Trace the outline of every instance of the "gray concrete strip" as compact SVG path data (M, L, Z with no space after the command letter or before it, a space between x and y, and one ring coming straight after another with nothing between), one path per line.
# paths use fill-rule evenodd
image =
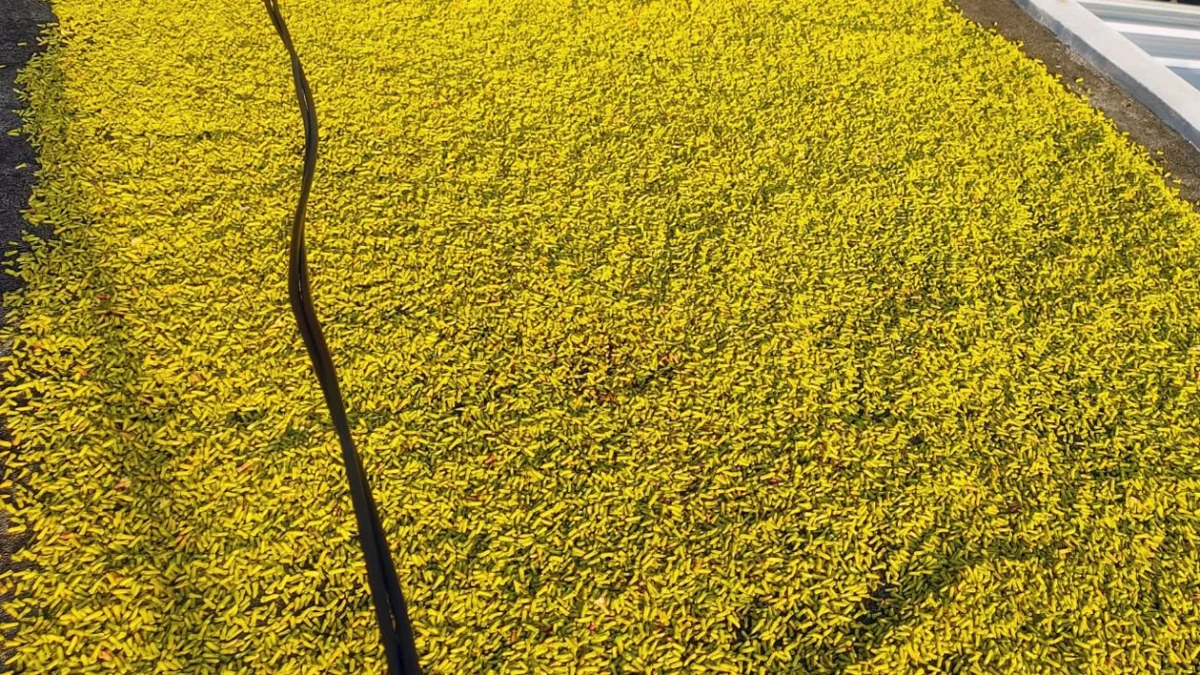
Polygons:
M1126 23L1174 28L1185 28L1200 29L1200 7L1188 6L1142 0L1080 0L1081 4L1106 22Z
M1099 70L1109 76L1194 146L1200 148L1200 92L1181 77L1152 57L1075 0L1015 0L1018 5Z
M1200 28L1184 28L1134 23L1112 22L1107 22L1110 27L1123 35L1140 35L1158 37L1165 39L1186 42L1193 42L1200 41Z
M1128 39L1151 56L1157 58L1191 59L1195 60L1200 59L1200 39L1190 40L1171 37L1164 37L1150 34L1130 32L1132 33L1122 33Z
M1195 88L1200 89L1200 69L1172 67L1170 69Z

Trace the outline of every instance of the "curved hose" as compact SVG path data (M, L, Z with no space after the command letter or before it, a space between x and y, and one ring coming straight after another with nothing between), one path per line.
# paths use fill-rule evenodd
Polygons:
M290 243L288 288L291 306L316 374L340 442L358 528L360 544L365 557L369 587L388 664L388 675L421 675L420 667L406 606L361 460L353 443L333 362L315 313L308 276L304 232L306 207L314 177L318 145L317 122L311 91L276 0L263 0L274 26L290 57L293 77L303 118L305 134L303 175L299 200L294 216Z

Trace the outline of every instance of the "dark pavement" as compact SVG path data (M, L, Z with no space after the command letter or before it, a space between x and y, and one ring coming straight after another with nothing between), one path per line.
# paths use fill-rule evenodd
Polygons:
M54 17L48 4L40 0L3 0L0 12L0 251L9 252L20 242L21 232L27 227L20 213L27 204L33 182L36 165L34 153L26 138L19 136L9 136L8 131L21 127L21 120L14 110L23 105L14 90L14 79L18 71L38 49L37 40L39 25L52 22ZM4 272L0 272L0 294L16 289L17 281ZM0 321L3 321L3 308L0 306Z
M23 246L20 233L27 228L21 212L27 204L33 183L36 164L34 153L25 136L9 136L8 131L20 128L22 120L13 110L23 106L14 89L14 80L18 71L38 49L37 40L39 25L55 21L50 6L41 0L0 0L0 250L6 253ZM0 492L0 573L13 567L11 555L24 543L24 537L10 535L8 509L3 506L11 497ZM11 635L0 635L0 673L11 672L8 663L10 652L6 645ZM4 271L0 271L0 293L10 292L18 286L17 281ZM3 608L11 589L0 589L0 622L8 622L9 616ZM6 467L0 465L0 479L4 479ZM0 322L4 321L4 307L0 304ZM0 419L0 436L6 435ZM6 350L6 345L0 345L0 350Z

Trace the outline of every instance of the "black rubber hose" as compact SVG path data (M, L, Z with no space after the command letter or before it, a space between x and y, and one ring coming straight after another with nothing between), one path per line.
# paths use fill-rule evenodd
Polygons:
M340 443L358 527L359 539L366 563L368 582L390 675L420 675L420 668L409 617L390 553L361 460L353 442L334 365L314 310L308 276L304 232L306 208L313 181L318 152L317 120L310 88L276 0L263 0L274 26L290 57L293 77L303 118L305 135L303 175L299 200L294 216L290 243L288 288L292 309L319 382Z

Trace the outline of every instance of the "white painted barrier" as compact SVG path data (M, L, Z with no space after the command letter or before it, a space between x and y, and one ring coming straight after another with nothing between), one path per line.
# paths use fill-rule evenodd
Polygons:
M1074 0L1015 0L1025 11L1098 69L1110 77L1196 147L1200 148L1200 92Z

